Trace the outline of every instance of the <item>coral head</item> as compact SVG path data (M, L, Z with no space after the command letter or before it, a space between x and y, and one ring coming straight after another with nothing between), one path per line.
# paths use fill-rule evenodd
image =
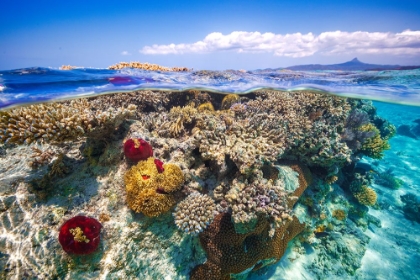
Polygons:
M131 138L126 141L125 141L123 149L124 149L124 153L127 158L133 161L137 162L141 160L145 160L150 157L153 156L153 151L152 147L149 143L144 140L140 138Z
M95 251L99 245L100 241L100 233L102 226L96 219L84 216L76 216L67 221L61 226L59 236L59 241L64 251L70 254L83 255L89 254Z

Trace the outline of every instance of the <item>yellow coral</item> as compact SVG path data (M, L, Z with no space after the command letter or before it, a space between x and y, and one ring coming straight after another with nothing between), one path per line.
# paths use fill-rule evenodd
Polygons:
M240 99L239 95L235 94L229 94L225 96L222 101L221 108L222 110L226 110L230 108L233 104L238 102Z
M153 158L152 156L146 160L140 162L127 171L124 178L125 180L127 195L127 202L130 208L136 212L141 212L150 217L157 216L169 210L175 203L173 196L171 193L180 189L184 181L184 176L181 169L177 165L168 163L163 165L164 171L159 173Z
M369 124L364 125L359 128L360 131L367 132L374 132L374 136L371 137L365 140L362 145L361 150L363 153L370 157L375 159L379 159L383 157L383 151L386 150L390 149L390 145L389 144L386 140L382 139L380 135L380 131L371 123L367 123Z
M340 209L337 209L333 211L332 216L338 220L342 221L342 220L346 219L346 215L347 216L344 210Z
M130 208L136 212L141 212L149 217L155 217L160 215L168 211L171 207L175 205L175 200L171 194L165 194L157 193L155 189L145 189L138 193L138 195L134 197L135 196L130 195L126 198Z
M156 181L162 181L163 175L158 173L158 171L154 162L154 158L151 157L144 161L141 161L136 165L131 168L125 175L125 182L127 191L136 188L140 188L140 189L152 187L155 185Z
M163 165L164 170L163 175L162 187L165 192L173 192L179 190L184 182L184 176L182 170L177 165L168 163Z
M211 102L207 102L200 104L197 109L199 110L197 111L215 111L214 107Z
M375 191L371 188L366 186L362 186L361 191L357 192L353 194L356 199L357 199L359 203L367 206L371 206L375 204L377 200L377 195Z

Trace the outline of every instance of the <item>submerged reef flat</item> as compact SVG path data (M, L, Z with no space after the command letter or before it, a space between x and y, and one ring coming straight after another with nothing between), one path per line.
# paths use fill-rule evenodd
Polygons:
M304 266L297 278L351 277L358 274L371 236L365 233L368 228L381 226L381 220L369 214L371 208L380 209L381 195L374 186L375 179L369 171L358 166L366 158L378 161L390 147L389 143L396 131L395 126L377 115L375 107L368 101L344 98L312 91L280 91L262 90L243 95L227 95L192 90L184 92L135 91L61 102L40 104L0 111L0 279L245 279L249 276L270 279L269 275L279 261L285 269L284 275ZM62 224L76 216L89 216L101 222L100 246L89 255L68 254L61 248L58 238ZM89 242L80 227L70 230L76 242ZM132 156L135 151L143 146L147 148L147 159Z

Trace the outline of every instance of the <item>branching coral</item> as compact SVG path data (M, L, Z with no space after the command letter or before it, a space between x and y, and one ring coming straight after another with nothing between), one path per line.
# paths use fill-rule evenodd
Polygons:
M369 123L360 127L359 130L363 132L371 132L375 135L366 139L362 144L361 148L361 152L368 156L372 158L379 159L383 158L383 154L384 150L390 149L390 145L389 144L386 140L381 138L380 132L373 124Z
M361 190L353 193L354 197L358 200L359 203L363 205L370 206L375 205L377 200L377 195L375 191L371 188L366 186L362 186Z
M195 235L201 232L213 221L216 211L216 207L215 203L213 199L207 195L204 195L197 192L194 192L178 204L173 215L174 215L175 223L179 229L185 232L190 234Z
M0 142L12 143L16 143L20 144L24 143L29 144L34 141L43 142L59 142L74 139L80 136L85 136L89 133L108 125L117 125L125 118L133 114L136 108L136 105L130 105L126 108L115 109L111 107L104 111L93 111L89 103L85 98L68 102L39 104L22 107L0 112Z
M312 177L309 170L304 166L296 162L290 161L283 161L281 165L274 166L278 171L277 178L269 180L263 179L263 172L256 172L253 177L245 180L241 177L233 180L231 187L225 198L232 210L232 220L238 233L244 233L252 231L256 225L258 218L263 217L269 221L273 229L281 227L287 221L291 219L291 208L307 187L312 181ZM273 230L269 234L275 234Z

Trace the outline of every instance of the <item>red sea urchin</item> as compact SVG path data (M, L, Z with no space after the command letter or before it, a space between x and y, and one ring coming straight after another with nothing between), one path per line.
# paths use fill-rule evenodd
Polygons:
M100 242L100 231L102 226L96 219L84 216L76 216L67 221L61 226L59 236L59 241L64 251L70 254L83 255L90 254L96 250Z
M137 162L141 160L145 160L150 157L153 156L153 151L152 147L149 143L142 139L138 138L132 138L125 141L124 146L124 153L127 158L133 161Z

